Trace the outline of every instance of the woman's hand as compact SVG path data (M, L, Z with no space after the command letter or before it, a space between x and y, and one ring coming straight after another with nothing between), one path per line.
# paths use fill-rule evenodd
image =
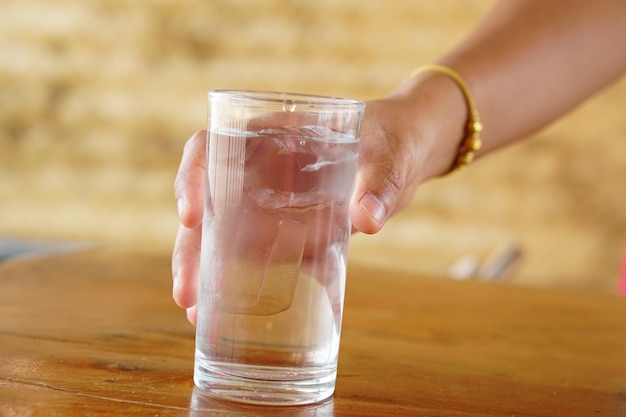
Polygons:
M421 179L419 167L423 165L426 153L419 145L420 135L416 134L418 125L410 114L410 106L398 99L383 99L367 103L361 131L361 143L359 165L355 190L351 200L350 215L354 230L370 234L378 232L390 217L409 203ZM189 321L195 325L196 312L197 285L199 276L200 253L206 170L205 162L206 144L206 131L199 131L192 136L185 145L179 170L175 182L174 191L178 207L180 222L172 258L173 278L173 298L179 306L186 308Z

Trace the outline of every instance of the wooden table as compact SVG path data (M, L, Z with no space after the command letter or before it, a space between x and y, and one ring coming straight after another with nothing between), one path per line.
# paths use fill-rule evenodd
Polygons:
M0 416L318 416L626 416L626 300L617 296L530 289L500 285L432 279L364 269L354 264L350 266L336 396L321 406L285 409L242 406L203 398L194 389L192 381L194 330L171 299L170 256L106 250L13 261L0 265Z

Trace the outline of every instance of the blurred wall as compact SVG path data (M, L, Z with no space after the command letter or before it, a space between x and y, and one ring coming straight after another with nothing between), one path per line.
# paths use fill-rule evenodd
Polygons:
M0 0L0 237L117 242L151 250L171 250L177 225L172 186L185 139L206 124L205 92L212 88L243 88L285 90L368 99L387 93L419 64L431 61L462 38L493 2L484 0L394 1L354 0L287 1L169 0L134 1L98 0ZM510 279L514 283L533 285L563 285L609 291L615 287L626 226L626 200L623 196L626 173L626 82L620 82L532 140L493 155L460 174L431 182L420 189L413 204L376 236L354 236L351 257L356 261L414 270L430 275L445 275L452 262L470 253L482 260L503 243L522 248L525 258Z

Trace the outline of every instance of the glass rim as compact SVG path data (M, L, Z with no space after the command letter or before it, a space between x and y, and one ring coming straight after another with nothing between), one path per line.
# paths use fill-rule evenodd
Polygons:
M333 96L329 96L301 93L297 93L267 90L215 89L208 91L208 98L236 102L265 103L282 105L286 104L298 106L315 107L330 107L336 109L358 111L362 111L365 107L365 103L359 100Z

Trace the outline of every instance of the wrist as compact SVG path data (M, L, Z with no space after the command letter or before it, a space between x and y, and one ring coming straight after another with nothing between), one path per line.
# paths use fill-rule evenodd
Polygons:
M416 170L420 183L432 178L446 174L455 166L460 146L463 146L467 134L468 108L466 97L455 81L447 75L433 71L418 74L408 79L389 94L388 99L400 102L412 120L411 127L411 136L417 148Z

